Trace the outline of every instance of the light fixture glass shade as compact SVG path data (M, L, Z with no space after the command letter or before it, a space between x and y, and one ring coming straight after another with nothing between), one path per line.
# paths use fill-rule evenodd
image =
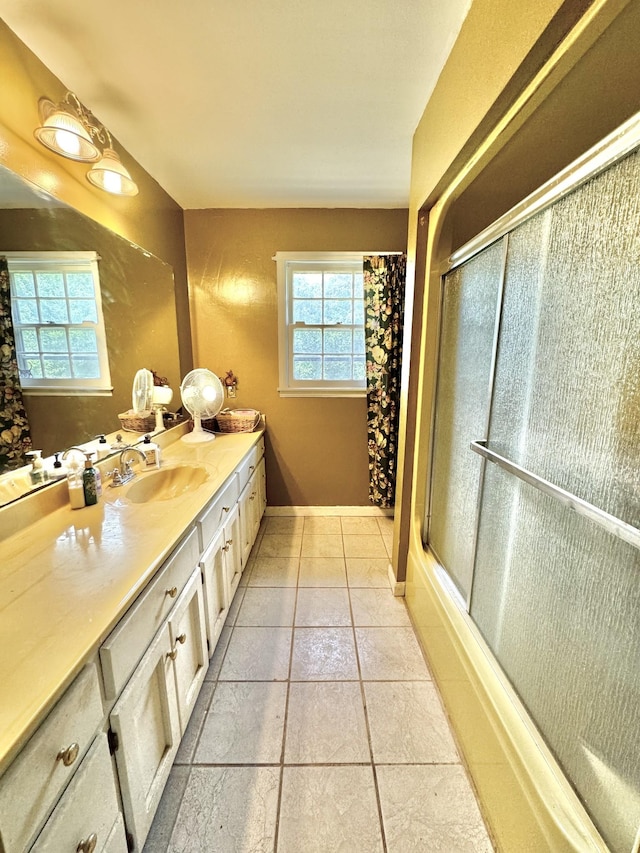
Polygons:
M105 191L115 194L129 196L135 196L138 192L138 188L116 153L112 148L106 147L101 158L87 173L88 180L95 186Z
M43 124L34 131L34 135L39 142L56 153L67 158L83 162L94 162L100 159L100 150L93 142L87 129L79 118L61 106L55 107L52 103L50 110L44 117Z

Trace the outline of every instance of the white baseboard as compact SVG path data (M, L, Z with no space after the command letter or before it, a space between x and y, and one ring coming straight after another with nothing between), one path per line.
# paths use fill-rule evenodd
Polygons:
M383 508L371 506L267 506L265 512L265 516L376 516L393 517L395 511L391 508Z
M398 582L396 579L391 562L388 565L388 577L391 589L393 595L397 597L405 597L406 582Z

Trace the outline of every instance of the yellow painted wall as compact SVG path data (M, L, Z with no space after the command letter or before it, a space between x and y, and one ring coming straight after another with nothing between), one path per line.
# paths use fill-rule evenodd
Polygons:
M267 415L267 484L269 505L368 505L368 477L366 407L364 398L280 398L278 394L278 346L276 265L272 258L279 251L402 251L406 249L407 210L359 210L272 209L266 210L185 210L185 218L195 365L210 368L220 376L230 369L239 377L238 396L229 406L258 408Z
M401 504L396 511L394 567L400 580L406 577L408 606L444 699L499 851L581 851L606 849L563 778L554 775L476 640L473 627L439 583L433 562L426 556L421 539L426 491L437 338L439 278L450 253L640 108L640 65L636 48L640 31L640 1L598 0L591 4L502 0L475 0L414 138L409 234L409 261L416 270L412 295L411 359L406 359L401 420L400 486Z
M141 190L135 198L114 197L91 186L86 179L87 166L55 155L38 143L32 134L39 123L38 100L42 95L58 102L65 96L66 88L0 19L0 164L122 236L153 253L173 268L176 286L176 309L179 321L181 372L191 369L191 354L183 216L180 206L133 160L116 140L115 147Z

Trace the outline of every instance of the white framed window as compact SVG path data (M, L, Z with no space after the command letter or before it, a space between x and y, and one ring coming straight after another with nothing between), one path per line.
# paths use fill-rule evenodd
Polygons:
M7 260L10 278L12 314L20 381L25 394L52 395L73 393L91 395L110 394L112 390L108 358L98 270L98 255L94 252L0 252Z
M363 254L354 252L338 253L306 253L278 252L275 256L278 280L279 356L279 392L281 396L363 396L366 392L366 371L364 326L365 320L363 282Z

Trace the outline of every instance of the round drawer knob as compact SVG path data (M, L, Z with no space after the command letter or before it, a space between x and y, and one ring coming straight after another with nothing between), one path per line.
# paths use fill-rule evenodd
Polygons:
M184 644L186 642L187 636L186 638L186 633L181 633L183 634L178 635L176 639L180 644Z
M60 749L56 757L56 761L60 760L67 767L71 766L77 759L79 752L79 747L78 743L74 742L67 747Z
M169 597L174 598L177 596L178 591L176 586L174 586L169 589L166 590L166 593Z
M76 849L76 853L92 853L96 849L97 843L98 838L96 833L93 833L85 839L81 840L78 844Z
M230 507L223 506L222 508L223 512L228 513L230 511Z
M178 649L174 648L169 652L167 653L167 657L173 661L175 661L178 653Z

